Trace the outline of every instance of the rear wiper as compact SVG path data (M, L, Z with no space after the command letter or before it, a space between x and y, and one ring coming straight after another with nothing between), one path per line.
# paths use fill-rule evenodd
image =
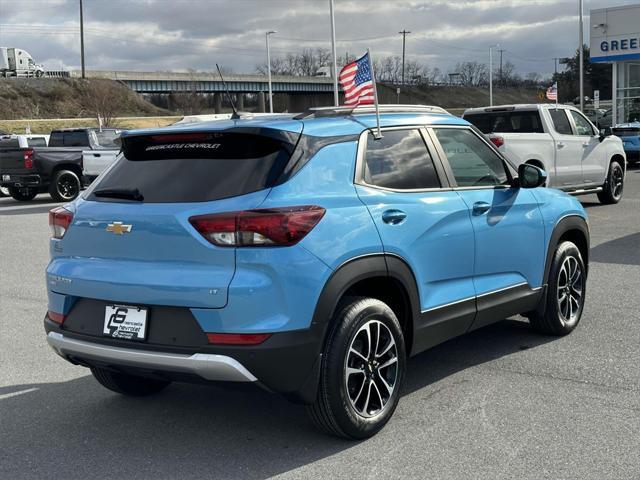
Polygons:
M132 200L137 201L143 201L144 197L137 188L130 189L124 188L107 188L94 191L93 194L98 197L119 198Z

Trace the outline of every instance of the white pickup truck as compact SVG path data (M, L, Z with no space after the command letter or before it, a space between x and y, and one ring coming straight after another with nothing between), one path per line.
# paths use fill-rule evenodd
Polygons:
M622 197L626 168L626 158L622 142L618 137L611 136L610 130L600 131L576 108L564 105L542 104L508 105L467 109L462 116L485 134L504 156L516 165L527 163L542 167L548 174L547 186L563 190L574 195L596 193L602 203L617 203Z

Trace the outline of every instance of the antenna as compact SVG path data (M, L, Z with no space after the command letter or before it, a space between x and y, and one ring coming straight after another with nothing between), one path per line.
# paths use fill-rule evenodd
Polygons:
M216 62L216 67L220 76L221 79L226 93L229 101L231 105L233 112L231 119L239 119L241 118L238 113L235 107L235 105L229 91L220 69L217 63Z

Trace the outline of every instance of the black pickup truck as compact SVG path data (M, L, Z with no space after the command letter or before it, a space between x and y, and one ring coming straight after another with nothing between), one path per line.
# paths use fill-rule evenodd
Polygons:
M82 150L117 149L115 141L121 131L116 129L78 128L51 131L48 147L28 147L0 148L0 186L8 188L10 195L15 199L21 201L29 201L39 193L48 192L55 201L71 201L78 196L82 188Z

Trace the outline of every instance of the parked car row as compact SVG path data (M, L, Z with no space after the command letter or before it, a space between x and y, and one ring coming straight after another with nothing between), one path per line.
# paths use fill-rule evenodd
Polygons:
M8 135L0 137L0 187L5 189L4 193L20 201L29 201L39 193L48 192L55 201L69 201L76 198L84 186L97 176L105 164L114 160L119 150L116 140L121 131L114 129L81 128L55 130L49 135Z

